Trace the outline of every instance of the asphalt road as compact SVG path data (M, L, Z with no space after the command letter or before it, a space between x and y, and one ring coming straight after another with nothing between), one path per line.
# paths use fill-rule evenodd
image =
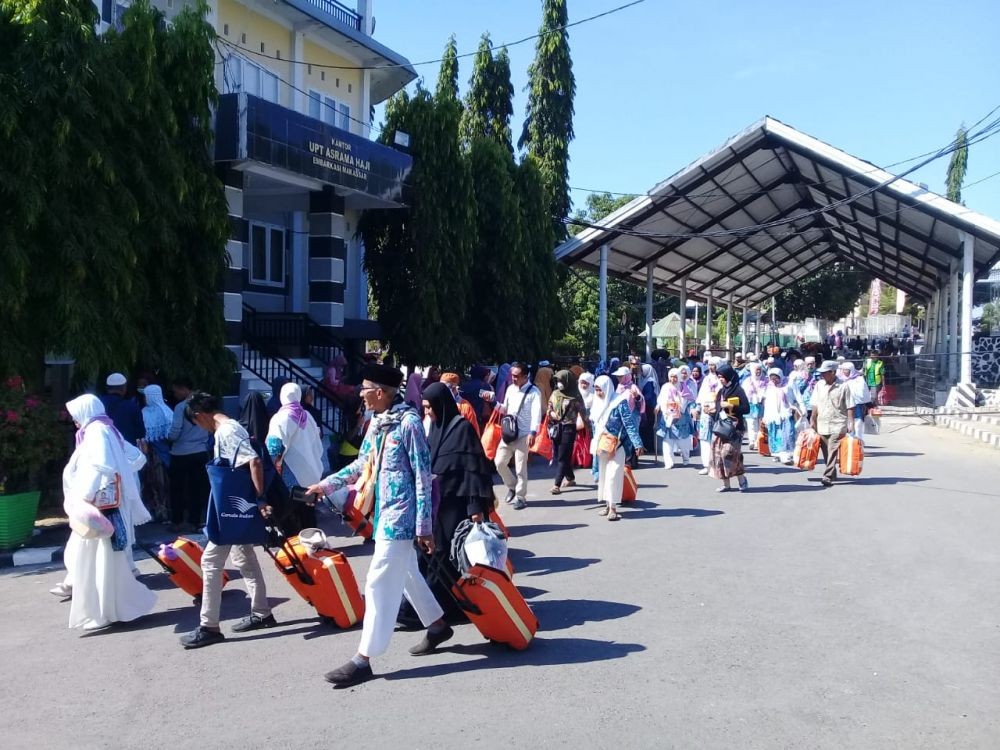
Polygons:
M352 655L360 635L323 626L261 554L280 628L248 634L199 651L182 651L176 638L197 624L197 610L146 559L139 566L160 596L156 613L134 625L84 636L66 628L68 608L45 592L62 576L58 568L13 569L0 576L5 615L0 650L4 748L257 748L272 747L469 748L553 747L704 748L997 748L1000 742L1000 454L946 430L887 418L883 435L871 439L863 477L825 490L809 475L750 456L750 494L715 494L715 482L688 467L667 471L643 459L638 506L614 524L597 515L590 486L549 497L548 467L533 464L528 510L501 510L511 529L516 580L540 619L541 629L530 650L518 654L488 645L466 624L439 654L414 658L405 651L421 634L398 631L387 654L373 663L378 679L349 690L333 691L320 676ZM247 610L247 600L237 580L224 595L224 630ZM369 553L357 540L344 540L359 580L363 581Z

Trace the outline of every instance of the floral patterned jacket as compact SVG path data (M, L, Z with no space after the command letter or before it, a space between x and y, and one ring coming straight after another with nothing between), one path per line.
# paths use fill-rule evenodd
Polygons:
M421 421L415 410L407 404L397 402L387 411L373 418L359 451L358 458L338 472L323 479L320 484L324 493L328 496L346 485L355 483L361 475L364 465L372 451L382 451L376 475L374 523L376 540L404 540L432 534L432 482L430 453Z

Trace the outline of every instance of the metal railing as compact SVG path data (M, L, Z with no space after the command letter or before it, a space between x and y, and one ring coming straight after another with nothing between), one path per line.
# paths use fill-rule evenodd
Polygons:
M360 14L335 0L307 0L310 4L334 17L337 21L354 29L360 31L362 30L362 18Z

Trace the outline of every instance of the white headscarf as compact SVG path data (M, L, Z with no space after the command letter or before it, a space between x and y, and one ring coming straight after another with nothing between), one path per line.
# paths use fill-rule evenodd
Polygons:
M125 441L111 423L100 400L92 394L84 394L66 404L67 411L79 427L76 447L63 472L64 502L79 501L90 502L101 488L113 482L117 473L121 478L122 503L120 507L131 541L135 542L132 526L148 522L152 518L141 501L137 472L145 463L145 457L138 449Z
M270 420L267 439L269 451L272 440L279 440L283 449L281 453L283 462L292 473L300 486L307 486L318 483L323 476L321 435L314 419L300 404L302 394L301 387L294 383L286 383L280 390L279 398L282 405Z
M166 439L172 427L173 413L165 403L162 388L158 385L152 384L145 387L143 394L145 398L146 404L142 411L143 420L146 431L145 439L150 442L155 442Z
M638 385L641 392L647 383L652 383L654 389L654 393L658 395L660 388L660 383L653 367L651 364L643 364L641 367L641 378Z
M595 437L599 435L605 424L610 413L609 407L617 395L610 377L605 374L596 378L594 386L595 392L590 415L594 423L594 433ZM598 396L596 392L597 387L602 390L602 396Z
M580 386L579 390L585 406L589 413L592 409L595 398L594 390L595 380L595 376L591 373L585 372L578 378L578 386L587 383L588 387L586 390Z

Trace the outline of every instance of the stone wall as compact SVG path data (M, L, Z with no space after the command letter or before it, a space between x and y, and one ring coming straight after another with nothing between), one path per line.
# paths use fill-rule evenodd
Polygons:
M973 340L973 348L972 364L973 372L973 381L981 388L1000 387L1000 336L982 336Z

